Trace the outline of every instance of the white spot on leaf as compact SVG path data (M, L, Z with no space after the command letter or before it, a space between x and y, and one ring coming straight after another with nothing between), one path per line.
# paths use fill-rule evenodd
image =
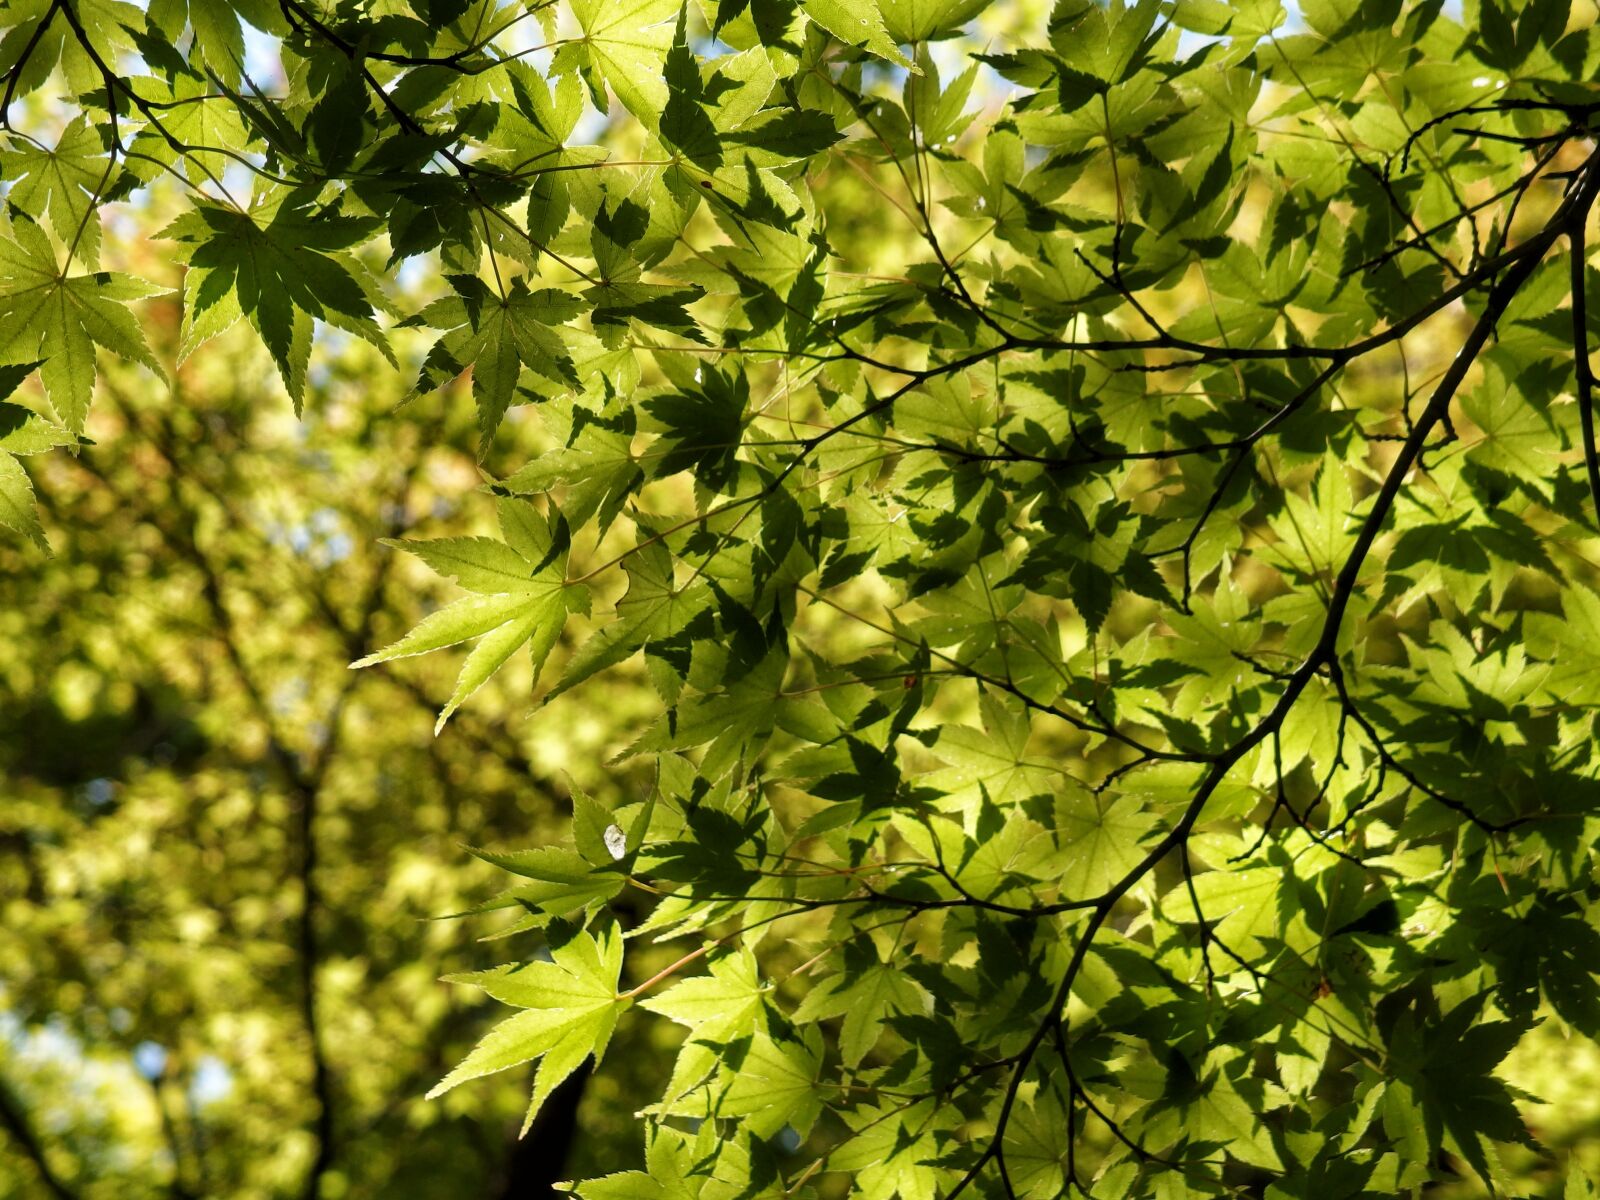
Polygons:
M603 833L603 840L608 851L615 860L621 860L627 852L626 834L619 826L612 824L607 826Z

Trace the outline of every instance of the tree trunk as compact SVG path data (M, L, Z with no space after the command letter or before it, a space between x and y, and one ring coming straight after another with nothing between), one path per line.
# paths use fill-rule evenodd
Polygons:
M526 1135L515 1142L504 1168L504 1185L499 1194L502 1200L540 1200L559 1195L552 1185L566 1177L565 1166L577 1127L578 1111L591 1069L586 1063L552 1092Z

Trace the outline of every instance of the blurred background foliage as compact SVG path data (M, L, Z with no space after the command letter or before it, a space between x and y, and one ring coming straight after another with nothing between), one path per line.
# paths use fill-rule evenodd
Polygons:
M644 794L651 779L607 764L660 706L637 663L561 698L531 722L527 665L507 667L436 739L432 722L450 691L456 660L440 655L352 673L346 664L400 634L453 593L378 539L490 532L493 508L480 483L530 460L550 439L532 408L515 408L483 458L466 382L397 409L427 340L395 329L405 369L398 373L366 345L320 329L305 418L296 420L260 343L238 329L176 368L179 309L170 297L146 306L146 336L177 382L171 395L133 368L112 368L90 419L91 447L29 461L54 557L13 540L0 543L0 1198L298 1197L323 1155L325 1198L545 1197L555 1180L640 1165L637 1106L660 1093L678 1036L661 1021L624 1022L603 1074L568 1084L519 1142L530 1071L500 1075L431 1103L421 1097L502 1013L496 1004L438 978L499 963L494 918L439 921L489 900L505 880L463 847L538 844L564 835L574 786L612 802ZM1536 1137L1600 1175L1600 1049L1550 1019L1503 1064ZM833 223L849 227L856 273L892 272L914 257L915 229L894 207L894 164L862 160L813 182ZM175 289L180 276L148 234L165 222L154 208L117 211L116 266ZM995 35L1037 25L1049 5L1020 0L991 8L971 38L939 48L951 60ZM1392 410L1396 374L1353 373L1344 401ZM1522 1195L1559 1196L1562 1185L1540 1159L1509 1160ZM1007 85L983 72L974 103L1001 105ZM1419 388L1453 352L1442 343L1406 386ZM626 138L599 128L586 135L628 157ZM422 295L438 290L421 272L395 282ZM1179 290L1168 299L1175 312L1204 301ZM808 943L794 943L793 966L808 961ZM860 634L841 618L837 640Z
M500 680L495 698L433 738L433 715L449 689L449 664L400 664L390 672L350 672L345 664L440 600L379 538L411 526L469 532L484 520L471 407L450 396L394 413L402 381L366 347L333 341L321 349L315 406L296 422L265 356L241 336L185 363L173 398L130 371L108 376L90 449L35 464L55 557L10 543L0 550L0 765L6 782L0 805L0 1196L296 1196L316 1154L331 1154L325 1196L547 1195L549 1181L634 1148L625 1077L572 1090L520 1147L515 1138L527 1082L515 1076L444 1104L420 1096L482 1033L492 1007L437 977L497 962L496 947L473 940L491 929L432 919L471 907L497 890L496 873L461 847L549 839L563 822L568 775L598 792L624 784L603 770L610 725L569 706L559 726L525 723L527 678ZM623 682L585 703L624 717L648 701ZM150 307L150 333L172 362L177 308ZM585 1105L582 1157L567 1157L578 1103ZM168 275L152 245L146 275ZM529 428L508 426L507 448Z

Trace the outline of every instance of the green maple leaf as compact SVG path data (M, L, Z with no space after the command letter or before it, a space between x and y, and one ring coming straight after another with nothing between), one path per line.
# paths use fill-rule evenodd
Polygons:
M48 553L49 548L37 515L31 482L17 458L10 454L0 454L0 524L29 538L34 544Z
M1263 1121L1259 1105L1244 1097L1222 1070L1218 1068L1203 1082L1204 1092L1183 1108L1185 1132L1197 1140L1224 1146L1231 1157L1254 1166L1266 1169L1281 1169L1282 1163L1273 1142L1272 1131Z
M47 421L29 409L6 400L41 363L35 361L0 365L0 451L18 455L36 454L60 446L75 445L78 439L69 432Z
M1050 877L1053 854L1045 829L1013 805L1001 810L990 804L981 812L978 819L980 832L977 838L952 839L953 823L941 819L933 823L945 842L942 851L946 864L951 867L964 890L976 895L997 896L1009 889ZM993 822L1002 812L1006 815L997 830L985 821L985 815Z
M1493 1187L1498 1164L1492 1164L1493 1142L1533 1143L1505 1082L1496 1076L1493 1069L1508 1055L1526 1029L1516 1022L1478 1020L1487 996L1480 994L1462 1002L1442 1017L1420 1022L1414 1012L1402 1011L1388 1038L1394 1078L1385 1098L1385 1125L1404 1124L1410 1137L1434 1153L1446 1146L1463 1156L1487 1186Z
M632 1002L617 991L624 952L621 933L614 921L606 923L597 933L575 932L561 944L550 946L551 962L535 961L445 977L448 982L476 985L496 999L524 1010L496 1025L428 1095L431 1099L469 1080L539 1059L531 1101L522 1127L525 1133L552 1090L590 1057L601 1060L620 1013Z
M894 963L879 962L876 951L869 949L846 956L846 968L809 992L792 1016L797 1023L808 1023L832 1017L843 1017L839 1045L844 1064L856 1067L880 1038L885 1021L891 1016L925 1013L932 1003L926 992Z
M869 1196L897 1196L911 1200L935 1200L942 1172L935 1164L942 1155L939 1126L931 1119L936 1102L928 1099L909 1106L902 1103L876 1105L864 1104L841 1115L852 1129L852 1136L843 1142L829 1158L830 1169L848 1173L861 1194Z
M1005 1153L1018 1195L1040 1197L1061 1195L1068 1158L1067 1138L1070 1125L1063 1108L1052 1089L1041 1088L1031 1105L1022 1106L1005 1131Z
M232 0L189 0L189 17L194 36L194 50L208 72L232 87L237 85L241 77L245 54L244 33Z
M811 20L847 45L863 47L877 57L889 60L899 66L915 69L913 63L901 53L890 36L876 0L802 0L801 8Z
M765 991L754 954L747 948L710 957L710 973L678 982L660 995L640 999L640 1006L694 1030L678 1052L662 1108L668 1112L686 1101L694 1107L699 1091L716 1071L721 1047L753 1034L762 1021Z
M1272 527L1282 543L1272 551L1289 564L1308 573L1329 573L1336 570L1354 536L1354 500L1341 459L1330 451L1326 454L1309 498L1294 494L1285 497L1285 510L1273 519Z
M918 43L953 35L986 7L988 0L878 0L886 31L896 43Z
M781 1200L781 1179L770 1170L770 1152L751 1155L752 1138L742 1130L730 1133L717 1123L706 1120L695 1133L685 1133L665 1125L648 1126L645 1171L619 1172L581 1183L575 1190L583 1200L717 1200L745 1197L749 1200Z
M485 911L516 906L529 910L536 909L550 916L568 917L580 910L592 907L611 899L621 891L625 881L619 873L596 868L575 851L562 847L538 847L507 853L471 848L472 855L501 868L534 881L508 890L485 905Z
M755 956L746 948L712 957L709 974L680 981L664 993L639 1000L641 1006L686 1026L693 1031L680 1049L661 1109L674 1112L683 1103L698 1107L698 1092L715 1073L720 1057L720 1047L752 1035L762 1020L765 988L761 981Z
M629 111L649 126L657 123L669 97L663 77L664 65L674 38L676 20L680 9L679 0L572 0L570 7L583 31L582 38L561 48L556 61L557 69L573 64L597 73ZM591 88L600 102L601 96L592 80Z
M743 437L749 384L742 372L731 377L710 366L697 372L695 383L645 400L642 405L652 428L661 428L663 437L651 447L648 459L652 476L659 478L689 469L701 486L718 489L727 484L737 469L737 453Z
M64 129L53 149L47 150L33 142L11 137L9 146L0 152L0 174L10 181L9 203L28 213L47 214L56 236L66 242L77 240L75 255L91 266L98 265L99 222L92 219L95 198L109 182L107 168L110 162L99 132L81 116Z
M1143 843L1154 828L1152 819L1131 800L1071 786L1055 798L1055 827L1065 865L1059 880L1064 895L1074 899L1088 899L1102 894L1144 857Z
M1482 432L1482 438L1470 443L1469 458L1495 469L1508 472L1521 479L1540 480L1549 473L1560 447L1546 415L1519 391L1506 363L1490 357L1484 385L1461 398L1461 410Z
M399 641L351 665L359 668L448 647L473 638L481 638L463 664L452 695L437 720L436 730L523 645L529 645L536 675L560 635L569 611L586 603L586 593L574 590L566 581L567 539L565 522L557 514L547 523L528 502L507 498L498 505L506 543L484 538L449 538L430 541L389 543L420 557L438 573L455 578L471 593L425 618Z
M1004 806L1053 790L1058 774L1047 762L1028 760L1026 752L1030 729L1026 714L987 693L982 702L984 730L962 725L945 725L933 750L949 766L920 777L918 782L945 793L945 803L975 814L985 792L994 804Z
M60 419L75 435L82 431L94 388L97 346L144 365L164 378L164 372L148 347L138 323L123 302L154 295L159 289L131 276L107 272L78 275L65 274L45 233L31 221L24 218L0 227L0 361L38 361L47 396Z
M780 649L773 649L758 663L743 670L720 691L688 696L655 723L625 752L625 756L676 749L687 749L711 743L701 763L706 774L714 779L770 736L779 710L779 691L788 656Z
M40 453L58 446L76 444L77 439L67 431L44 420L29 410L4 400L39 363L0 365L0 525L22 534L48 554L49 550L35 507L32 484L16 456Z
M471 276L456 276L451 278L457 294L435 302L407 324L424 323L447 330L429 351L413 395L438 389L471 367L473 394L478 407L480 431L485 448L513 399L523 367L564 388L578 386L578 378L557 328L578 314L582 307L576 296L550 287L532 292L521 279L514 280L505 296L494 294L483 281Z
M658 544L646 545L628 559L625 568L629 581L627 594L618 602L615 618L595 632L573 656L551 696L565 692L604 669L620 663L651 644L673 638L710 607L714 596L705 581L697 579L681 588L675 581L671 555Z
M682 980L663 993L639 1000L640 1006L695 1030L698 1036L721 1039L751 1033L766 990L760 981L756 959L747 949L719 955L710 960L710 974Z
M598 531L603 534L628 498L644 479L632 445L632 414L626 424L616 428L598 421L587 421L577 428L570 444L541 454L499 484L506 490L519 495L543 494L561 487L561 508L574 525L583 525L596 516Z
M162 122L164 129L180 142L193 147L235 147L247 144L251 140L245 122L236 106L212 92L206 82L188 75L178 75L158 92L159 102L171 106L165 111ZM221 176L232 160L223 152L198 149L178 156L165 138L153 129L145 128L136 136L133 148L141 155L147 155L161 162L176 160L184 175L197 184L210 177ZM135 159L134 166L141 168L146 165Z
M787 1124L804 1136L825 1106L817 1080L822 1060L817 1039L779 1041L760 1031L753 1035L738 1060L730 1065L730 1078L714 1098L714 1111L718 1116L737 1117L750 1132L760 1137L771 1137Z
M203 201L156 236L183 243L189 267L185 280L185 314L180 360L243 316L264 340L298 412L303 402L313 320L321 320L368 340L395 361L374 318L373 297L355 274L360 268L337 253L363 240L377 228L377 222L313 207L308 192L270 189L247 212Z
M1289 939L1292 927L1298 925L1297 935L1305 932L1301 915L1280 908L1279 895L1285 881L1277 868L1236 868L1202 873L1194 876L1192 896L1187 884L1180 883L1170 890L1164 901L1173 919L1188 923L1203 921L1213 928L1214 935L1239 954L1260 954L1261 939Z

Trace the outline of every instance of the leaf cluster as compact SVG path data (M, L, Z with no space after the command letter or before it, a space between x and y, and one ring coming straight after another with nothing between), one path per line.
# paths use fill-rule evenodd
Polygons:
M1392 1196L1465 1176L1506 1192L1514 1153L1541 1154L1499 1065L1541 1018L1600 1036L1588 945L1597 937L1594 545L1600 489L1591 361L1600 33L1562 0L1521 5L1315 0L1294 30L1277 0L1067 0L995 45L973 35L1012 10L965 0L757 0L363 5L191 3L178 50L118 4L36 0L5 17L6 111L58 67L73 104L104 119L98 157L75 124L54 145L13 132L28 173L12 190L7 356L34 364L63 430L82 431L96 345L137 360L132 283L56 269L98 252L90 213L168 174L191 194L167 233L184 262L184 352L243 318L302 403L317 321L388 348L396 327L434 329L413 393L469 375L484 447L526 405L550 449L489 482L502 536L400 543L466 592L359 667L472 641L441 725L526 644L558 696L639 655L660 706L618 755L645 795L576 803L572 845L483 855L522 880L495 902L542 955L461 979L518 1008L440 1086L536 1061L533 1109L643 1007L689 1029L660 1099L646 1107L648 1169L576 1184L579 1195L987 1197ZM403 314L362 256L439 263L439 296ZM244 67L242 22L278 41L281 91ZM132 45L149 71L128 79L110 65ZM582 145L598 114L618 128L605 147ZM647 940L690 947L656 971ZM176 126L171 113L215 110L207 128ZM1001 104L979 83L991 72L1013 88Z

